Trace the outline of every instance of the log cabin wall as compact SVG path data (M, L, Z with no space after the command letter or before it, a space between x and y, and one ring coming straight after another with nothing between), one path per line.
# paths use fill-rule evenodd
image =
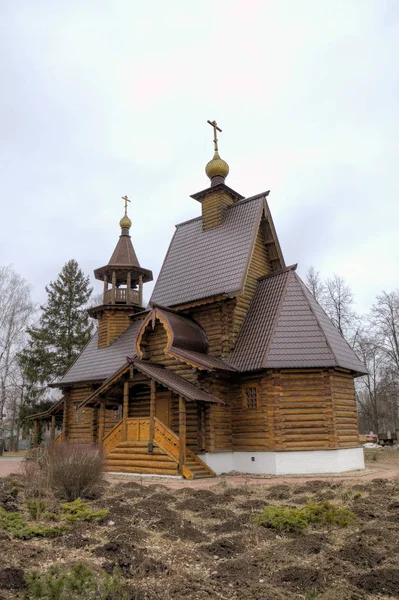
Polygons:
M348 448L358 446L358 438L357 421L353 379L351 375L332 370L309 369L305 370L274 371L265 378L266 390L269 407L267 411L270 448L274 450L303 450Z
M224 358L228 356L232 349L233 317L234 303L230 300L221 300L221 301L194 307L186 311L192 319L198 323L205 332L209 343L209 354L219 358Z
M359 440L358 419L355 393L354 380L351 374L339 371L332 371L331 376L331 391L334 408L334 426L336 434L336 443L338 448L349 448L359 446Z
M234 386L231 402L232 402L232 424L233 446L234 451L265 451L271 449L272 444L271 437L271 428L269 423L270 401L269 403L271 378L257 374L241 377L239 383ZM255 393L256 399L256 407L252 397ZM246 392L246 390L251 400L249 404Z
M126 330L130 323L128 312L108 309L98 316L98 347L101 348L109 346L114 341Z
M233 327L233 343L235 343L238 333L246 315L256 288L258 278L272 273L272 266L270 261L268 248L265 243L265 238L264 229L261 223L254 245L253 250L248 269L243 291L237 297L237 302L234 310Z
M78 411L77 408L82 401L83 401L92 393L93 389L91 385L80 385L72 388L68 396L67 407L67 440L71 442L90 443L93 441L94 432L93 428L95 425L93 408L86 407Z
M222 224L227 207L235 202L234 200L226 190L219 190L210 193L205 196L202 201L202 228L205 230L220 226Z

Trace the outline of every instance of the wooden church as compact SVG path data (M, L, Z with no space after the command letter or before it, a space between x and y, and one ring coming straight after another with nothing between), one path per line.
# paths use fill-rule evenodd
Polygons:
M247 199L224 183L230 168L218 154L217 125L214 121L214 158L205 166L210 186L190 196L201 205L201 216L177 225L148 306L143 307L143 285L153 279L152 272L139 264L130 236L131 222L127 214L127 196L119 240L108 263L93 272L104 285L102 304L88 310L98 323L97 331L76 361L56 385L64 394L49 412L34 416L36 432L38 418L50 419L53 438L57 422L63 429L55 443L94 443L103 448L108 472L182 476L189 479L227 472L287 474L292 473L337 472L363 468L363 451L359 444L354 378L367 371L296 273L296 265L286 267L267 201L268 191Z

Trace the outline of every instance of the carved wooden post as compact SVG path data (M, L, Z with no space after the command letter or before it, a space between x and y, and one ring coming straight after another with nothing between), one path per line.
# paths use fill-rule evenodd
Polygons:
M36 418L34 421L34 425L33 442L33 447L36 448L38 447L38 421Z
M183 468L186 462L186 402L183 397L179 396L179 473L182 474Z
M98 442L100 446L102 445L104 436L105 428L105 399L102 399L100 405L99 417Z
M131 274L132 273L128 272L127 276L127 280L126 299L126 303L128 304L130 303L131 291Z
M55 437L55 429L56 419L55 415L52 415L51 418L51 422L50 437L50 441L54 441Z
M143 302L143 279L141 274L139 277L139 306L142 306Z
M154 422L156 403L156 384L155 380L151 379L150 398L150 419L149 438L149 442L152 446L153 443L154 435Z
M108 277L105 273L104 278L104 283L103 300L105 304L107 300L106 299L108 288Z
M67 397L65 397L64 402L63 414L62 433L62 441L65 442L67 441L68 433L68 401Z
M114 270L112 273L112 282L111 299L111 303L114 304L115 304L116 300L116 273Z
M127 440L128 428L128 420L129 398L129 382L125 380L124 384L123 395L123 412L122 435L122 441L126 441Z

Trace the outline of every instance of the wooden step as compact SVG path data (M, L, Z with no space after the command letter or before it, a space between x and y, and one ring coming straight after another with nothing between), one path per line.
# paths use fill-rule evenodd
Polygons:
M129 466L133 467L137 466L146 468L150 468L152 467L160 469L169 468L177 468L177 465L173 462L169 460L161 461L157 462L149 460L146 461L141 459L137 459L130 457L126 459L119 460L112 457L105 462L107 466L120 464L121 465Z
M158 454L138 453L134 453L126 452L126 448L124 452L117 452L113 451L107 456L106 460L112 459L119 460L136 460L156 462L169 461L174 462L168 455L164 454Z
M108 472L124 473L139 474L167 475L176 476L178 475L177 468L173 469L167 469L147 468L139 467L121 466L105 465L105 471Z
M133 448L119 445L113 449L111 453L130 454L138 455L159 456L164 456L166 455L163 451L158 448L154 448L152 453L149 453L146 445L145 448L138 448L140 447Z

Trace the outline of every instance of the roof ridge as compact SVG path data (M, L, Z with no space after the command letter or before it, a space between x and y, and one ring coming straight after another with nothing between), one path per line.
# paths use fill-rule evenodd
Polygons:
M318 326L321 331L323 336L326 341L326 343L331 352L335 362L335 366L339 366L339 362L337 357L323 327L322 326L317 315L312 306L304 290L304 284L297 274L295 274L300 287L302 293L306 301L309 306L311 312L316 320ZM326 314L327 318L329 316Z
M290 276L291 272L290 270L286 270L279 274L282 275L287 272L285 283L282 290L281 295L275 316L269 339L266 347L262 362L262 365L266 364L267 360L271 347L281 313L284 302Z
M298 264L299 263L295 263L295 264L289 266L282 269L280 269L271 273L267 275L262 276L257 279L258 282L263 280L272 278L273 277L289 271L296 271Z

